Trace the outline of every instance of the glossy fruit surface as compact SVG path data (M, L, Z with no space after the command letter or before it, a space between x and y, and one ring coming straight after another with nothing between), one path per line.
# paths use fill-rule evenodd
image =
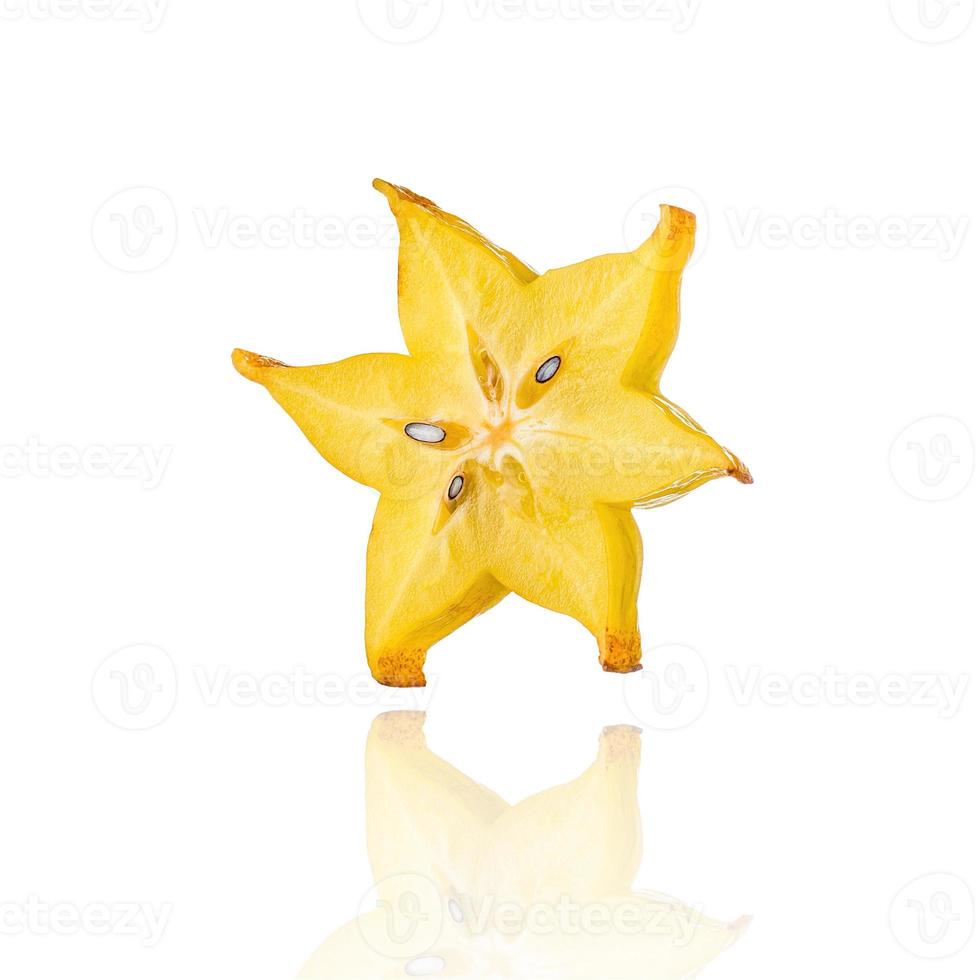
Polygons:
M233 363L243 375L264 385L332 466L381 492L368 547L366 645L371 672L379 682L395 686L424 685L423 665L430 646L511 592L582 622L598 641L601 665L609 671L636 670L641 655L636 606L643 548L630 508L664 504L719 476L752 482L745 466L660 393L659 380L677 337L681 273L694 245L695 220L691 213L665 205L654 234L634 252L602 256L539 275L460 219L406 189L377 180L396 217L401 238L398 275L399 313L408 354L368 354L313 367L291 367L269 358L236 349Z

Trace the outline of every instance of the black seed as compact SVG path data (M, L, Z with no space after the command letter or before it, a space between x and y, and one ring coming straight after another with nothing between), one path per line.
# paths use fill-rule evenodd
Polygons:
M435 444L440 443L446 439L446 432L438 426L427 423L414 422L406 425L404 431L411 438L416 441L429 444Z
M457 474L452 480L449 486L448 493L449 500L455 500L462 491L464 483L464 479L462 475Z
M543 384L551 380L558 372L561 362L560 356L555 355L544 362L538 369L535 375L535 379L539 384Z

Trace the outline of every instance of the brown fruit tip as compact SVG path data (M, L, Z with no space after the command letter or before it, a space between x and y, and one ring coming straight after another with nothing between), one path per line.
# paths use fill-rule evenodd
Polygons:
M607 629L600 644L600 650L599 661L604 671L616 673L629 673L642 669L641 661L641 645L639 633L635 631L612 630Z
M696 217L693 213L679 207L667 204L660 204L660 220L663 224L667 233L667 237L672 239L683 234L694 235L696 228Z
M235 349L232 354L232 362L237 371L245 377L253 381L260 381L265 369L272 367L286 367L284 363L276 359L241 349Z
M406 649L383 654L374 659L368 658L372 673L378 683L388 687L405 688L426 686L426 679L423 671L427 650L421 649Z
M736 465L728 473L733 476L739 483L749 485L755 483L751 473L745 465L736 456L735 461Z

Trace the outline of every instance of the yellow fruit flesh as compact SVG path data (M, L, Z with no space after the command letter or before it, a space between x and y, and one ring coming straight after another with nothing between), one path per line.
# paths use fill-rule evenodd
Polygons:
M604 669L636 670L641 656L636 607L642 548L630 507L663 504L716 477L731 475L750 483L745 467L659 392L659 379L677 337L681 272L693 246L694 216L666 205L654 235L634 252L603 256L540 276L462 221L407 190L378 181L396 216L401 238L398 279L400 319L409 355L371 354L321 366L294 368L258 355L236 350L233 362L243 375L265 385L331 465L381 493L368 548L366 650L374 677L396 687L424 685L423 665L430 646L511 592L580 621L596 636Z

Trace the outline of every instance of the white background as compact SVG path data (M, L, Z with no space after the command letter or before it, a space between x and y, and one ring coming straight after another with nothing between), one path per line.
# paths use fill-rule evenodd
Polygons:
M639 519L647 548L640 611L650 671L685 656L691 682L684 719L624 697L624 679L600 671L593 640L579 625L512 597L432 650L424 698L431 749L511 801L576 776L591 763L601 726L628 721L646 727L640 785L646 847L637 886L669 892L721 919L754 914L750 932L706 971L716 978L975 978L980 962L972 899L956 892L952 920L889 923L893 899L919 876L950 874L980 890L976 754L980 689L947 704L936 693L968 682L976 660L980 481L970 479L980 418L976 110L980 22L968 23L974 0L918 12L915 3L661 3L636 20L630 3L436 3L400 8L401 29L375 4L214 0L127 7L4 0L0 29L2 184L0 192L0 403L3 650L0 707L4 775L0 817L0 974L14 978L288 978L333 929L353 917L371 878L364 846L363 743L372 719L391 699L368 681L362 646L363 559L375 496L329 469L272 400L233 372L228 354L237 345L303 364L401 347L395 308L396 249L384 200L369 185L379 175L433 197L540 270L638 244L660 199L697 209L703 250L685 278L683 328L663 389L751 465L754 487L722 481ZM64 935L16 924L31 897L50 904L150 902L172 911L155 946L129 935ZM203 677L262 679L297 668L350 686L338 704L248 704L221 688L215 705ZM121 712L118 672L157 663L158 700L142 717ZM159 481L122 462L131 451L166 463ZM760 674L796 686L788 699L741 683ZM324 231L315 243L282 222L298 210ZM928 904L950 879L928 878L911 897ZM928 695L902 704L901 683L931 684ZM140 643L156 646L107 664L109 654ZM840 699L827 676L853 688Z

